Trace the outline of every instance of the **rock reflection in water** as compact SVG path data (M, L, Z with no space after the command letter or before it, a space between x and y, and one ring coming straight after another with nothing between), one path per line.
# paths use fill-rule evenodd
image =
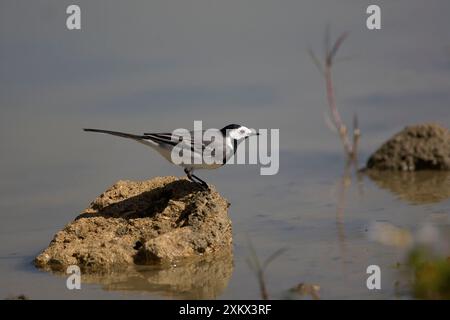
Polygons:
M227 287L233 271L233 254L230 252L217 255L213 255L192 261L189 261L167 267L147 266L139 266L129 269L125 272L110 273L105 275L93 275L95 274L82 275L82 283L97 283L102 285L103 289L115 291L137 291L153 293L163 298L184 299L216 299Z
M428 171L406 172L381 171L373 170L367 170L366 173L380 188L389 190L390 191L401 199L413 204L419 204L436 203L450 198L450 171Z

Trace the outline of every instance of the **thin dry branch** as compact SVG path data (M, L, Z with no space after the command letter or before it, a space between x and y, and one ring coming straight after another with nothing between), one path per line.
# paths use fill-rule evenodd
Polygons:
M348 36L348 31L339 36L332 46L330 44L329 28L327 27L325 39L325 54L324 63L322 64L312 50L307 50L313 61L325 78L326 84L326 88L327 100L331 115L333 124L338 133L343 145L344 151L348 157L349 160L356 161L357 157L358 144L361 132L358 126L358 120L355 114L353 125L353 141L350 140L347 127L344 123L337 107L334 86L332 75L332 71L336 56L338 51Z

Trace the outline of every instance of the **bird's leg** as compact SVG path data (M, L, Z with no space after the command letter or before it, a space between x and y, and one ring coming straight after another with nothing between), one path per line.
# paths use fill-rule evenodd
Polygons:
M202 186L206 189L209 189L209 187L207 183L203 180L193 174L191 174L191 176L199 181Z
M184 171L190 181L191 180L192 182L196 182L193 180L192 174L191 176L191 171L186 168L185 167Z
M189 180L190 180L196 184L203 188L209 189L208 185L202 180L196 176L192 174L191 170L190 170L186 168L185 167L184 171L186 174ZM199 181L196 181L197 180Z

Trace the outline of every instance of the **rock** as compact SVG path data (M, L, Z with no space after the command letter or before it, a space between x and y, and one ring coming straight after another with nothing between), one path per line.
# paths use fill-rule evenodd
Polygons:
M288 294L290 294L295 294L301 296L301 297L306 296L311 296L312 299L316 300L320 300L320 294L319 296L320 290L320 286L316 284L303 283L299 283L298 285L292 288L288 291ZM288 296L287 298L290 298L289 295Z
M23 294L19 294L21 295L16 295L7 297L5 300L29 300L31 299L27 296Z
M119 181L93 201L90 206L73 221L55 235L49 246L35 260L35 265L40 268L56 271L63 271L70 265L78 265L84 273L102 273L129 267L133 265L154 264L169 264L180 260L232 249L232 233L231 222L227 213L229 204L211 185L211 190L206 191L184 178L168 177L158 177L151 180L139 182L129 181Z
M395 135L381 146L368 160L367 165L367 169L406 171L431 170L450 170L450 134L449 130L436 124L421 124L419 125L409 126Z

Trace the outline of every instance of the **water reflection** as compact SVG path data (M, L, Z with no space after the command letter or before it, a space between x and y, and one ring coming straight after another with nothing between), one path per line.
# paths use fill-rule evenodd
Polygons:
M437 203L450 198L450 172L442 171L429 171L407 172L378 171L372 170L368 170L366 173L380 188L388 190L394 194L400 199L412 204L420 204Z
M216 299L227 287L233 271L233 256L231 252L227 252L219 255L212 255L198 260L186 262L165 268L153 266L140 266L135 268L131 268L125 272L110 273L105 275L83 275L82 279L83 283L88 283L101 284L103 289L113 291L126 291L154 293L166 298L181 299Z
M357 158L347 160L343 173L342 177L338 180L338 193L336 205L336 222L337 238L340 248L341 256L345 258L347 249L347 238L345 232L345 223L344 214L346 209L347 203L347 195L348 191L352 184L353 180L356 180L357 185L359 194L362 195L363 191L362 174L358 171L357 166L358 162Z

